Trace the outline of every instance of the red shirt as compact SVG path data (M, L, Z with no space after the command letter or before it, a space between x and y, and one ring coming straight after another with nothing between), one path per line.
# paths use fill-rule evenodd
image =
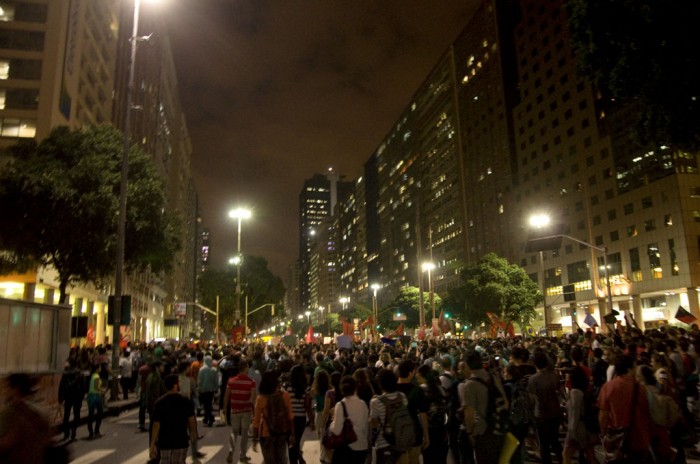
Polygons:
M632 412L634 407L634 420L631 425L632 439L630 443L634 451L642 451L648 449L650 442L650 414L646 388L628 375L616 377L602 386L599 394L598 405L601 411L609 412L608 427L630 427ZM635 383L637 387L636 405L632 405Z
M232 413L249 412L253 412L253 405L251 401L251 392L255 390L256 386L255 381L246 375L244 374L239 374L234 377L229 379L227 383L227 387L230 391L230 403Z

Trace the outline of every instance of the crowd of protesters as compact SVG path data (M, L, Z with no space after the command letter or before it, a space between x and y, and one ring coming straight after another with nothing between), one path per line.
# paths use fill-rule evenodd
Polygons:
M191 419L201 414L204 428L222 420L231 426L227 462L231 462L237 449L241 462L249 462L250 432L254 453L259 443L265 463L305 464L301 440L307 427L318 434L321 463L419 463L445 463L450 452L455 462L473 464L497 463L505 447L513 464L527 460L544 463L593 462L602 435L610 428L622 428L629 437L630 454L638 463L685 463L685 449L696 443L694 430L698 392L697 377L700 365L700 333L694 325L688 330L671 326L643 332L636 329L605 334L581 331L556 337L523 337L408 341L391 345L357 341L349 348L318 344L290 346L248 342L234 346L158 344L130 346L122 352L120 363L122 396L136 393L140 401L138 428L149 431L149 448L154 459L163 462L164 442L174 463L185 457L190 446L195 460L202 455L197 450L197 422ZM77 414L86 393L89 407L89 438L100 437L101 401L109 378L109 348L72 350L58 396L65 406L64 438L76 438L76 422L69 419L70 413ZM399 432L389 438L388 429L402 403L413 422L410 447L399 447ZM346 416L352 422L357 439L333 451L320 444L325 433L341 434ZM174 391L189 401L189 409L170 398L169 403L179 405L179 430L162 426L164 417L173 422L160 402Z

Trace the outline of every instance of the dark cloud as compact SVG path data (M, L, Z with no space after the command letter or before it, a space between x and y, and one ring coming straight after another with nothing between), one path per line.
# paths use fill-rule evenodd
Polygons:
M349 179L355 178L432 67L464 26L477 0L353 0L180 0L161 3L170 31L183 106L193 146L193 171L205 222L212 232L212 257L215 265L221 265L236 249L235 229L226 212L237 204L251 206L256 216L244 225L242 241L245 252L266 257L274 271L283 277L298 254L298 194L305 179L332 166Z

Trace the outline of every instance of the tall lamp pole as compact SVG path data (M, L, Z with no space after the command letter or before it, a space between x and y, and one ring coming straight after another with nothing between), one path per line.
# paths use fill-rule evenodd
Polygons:
M435 304L433 286L431 273L432 275L432 270L434 270L435 266L432 262L426 262L422 264L422 268L424 272L427 271L428 275L428 286L430 302L432 315L432 319L434 320L436 316L435 311Z
M540 269L542 277L541 288L543 299L543 313L546 331L551 321L551 316L547 308L546 295L546 289L545 268L543 251L540 249L539 254ZM546 214L535 214L530 217L529 222L532 227L536 229L542 229L547 228L550 224L550 217Z
M112 362L111 395L112 399L116 399L118 392L118 381L120 346L120 330L122 314L123 279L124 269L126 222L128 176L130 139L130 127L132 103L132 98L135 76L135 66L136 50L138 39L138 29L140 6L140 0L134 0L133 22L131 36L129 37L130 47L129 59L127 63L128 75L127 86L125 92L125 108L123 124L123 149L122 153L119 196L119 208L117 230L115 277L114 314L112 342Z
M229 211L229 217L232 218L237 219L237 261L236 298L236 309L239 319L241 312L241 290L240 275L242 262L241 249L241 227L242 219L247 219L251 217L251 211L243 208L238 208L233 210Z

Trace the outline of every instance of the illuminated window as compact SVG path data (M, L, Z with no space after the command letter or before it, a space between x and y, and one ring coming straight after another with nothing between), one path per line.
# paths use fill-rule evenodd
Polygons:
M10 4L9 2L0 2L0 21L8 22L9 21L13 21L15 16L15 6Z
M658 245L658 243L652 243L647 246L647 254L649 258L649 264L651 271L652 279L660 279L663 277L663 273L661 265L660 252Z
M0 80L4 80L8 79L9 76L10 64L8 60L0 60Z

